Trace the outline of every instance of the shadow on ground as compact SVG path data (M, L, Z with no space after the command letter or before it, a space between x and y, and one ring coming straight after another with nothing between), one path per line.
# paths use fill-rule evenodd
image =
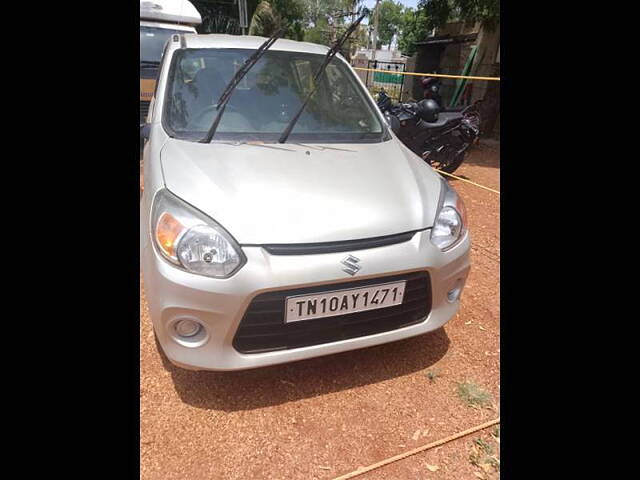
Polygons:
M173 366L157 344L165 369L171 373L177 393L184 402L198 408L230 411L251 410L350 389L410 374L427 368L445 356L449 346L449 339L444 328L427 334L388 344L276 366L236 372L222 372L190 371Z
M493 144L489 144L481 142L479 145L474 145L465 156L463 165L466 164L492 168L500 168L500 150L499 143ZM457 171L453 173L460 176Z

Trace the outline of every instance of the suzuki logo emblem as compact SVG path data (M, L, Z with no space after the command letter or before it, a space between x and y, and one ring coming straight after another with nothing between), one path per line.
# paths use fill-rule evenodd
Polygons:
M341 270L353 276L362 268L358 263L361 260L352 255L350 255L343 259L341 263L346 267Z

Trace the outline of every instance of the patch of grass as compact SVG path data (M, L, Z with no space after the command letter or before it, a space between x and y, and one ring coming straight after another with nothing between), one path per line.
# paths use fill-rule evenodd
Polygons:
M486 407L491 405L491 398L490 394L479 386L472 382L462 382L457 384L457 396L468 406L474 408Z
M480 451L488 455L492 455L493 453L493 449L491 446L486 440L482 438L479 438L473 441L479 447Z
M501 427L497 426L492 434L492 437L494 441L498 444L500 444L500 428Z
M441 377L441 374L439 370L433 369L435 370L429 371L426 373L426 377L433 383L433 381L434 383L436 378Z
M479 468L480 464L481 456L477 448L473 447L469 455L469 460L472 465Z
M479 438L473 441L469 454L469 461L473 466L481 469L482 470L475 475L480 478L487 478L493 472L499 472L500 468L500 461L497 455L494 455L493 447L483 438Z

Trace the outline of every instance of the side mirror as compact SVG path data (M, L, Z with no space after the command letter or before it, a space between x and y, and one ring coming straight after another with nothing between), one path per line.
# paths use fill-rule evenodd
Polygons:
M150 131L150 124L146 123L140 126L140 138L142 142L143 142L149 139Z

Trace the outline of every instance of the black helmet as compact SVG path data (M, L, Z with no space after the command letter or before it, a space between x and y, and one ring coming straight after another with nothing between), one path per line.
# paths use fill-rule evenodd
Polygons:
M435 122L438 120L438 116L440 108L437 102L431 99L423 99L417 103L417 114L423 121L428 122Z

